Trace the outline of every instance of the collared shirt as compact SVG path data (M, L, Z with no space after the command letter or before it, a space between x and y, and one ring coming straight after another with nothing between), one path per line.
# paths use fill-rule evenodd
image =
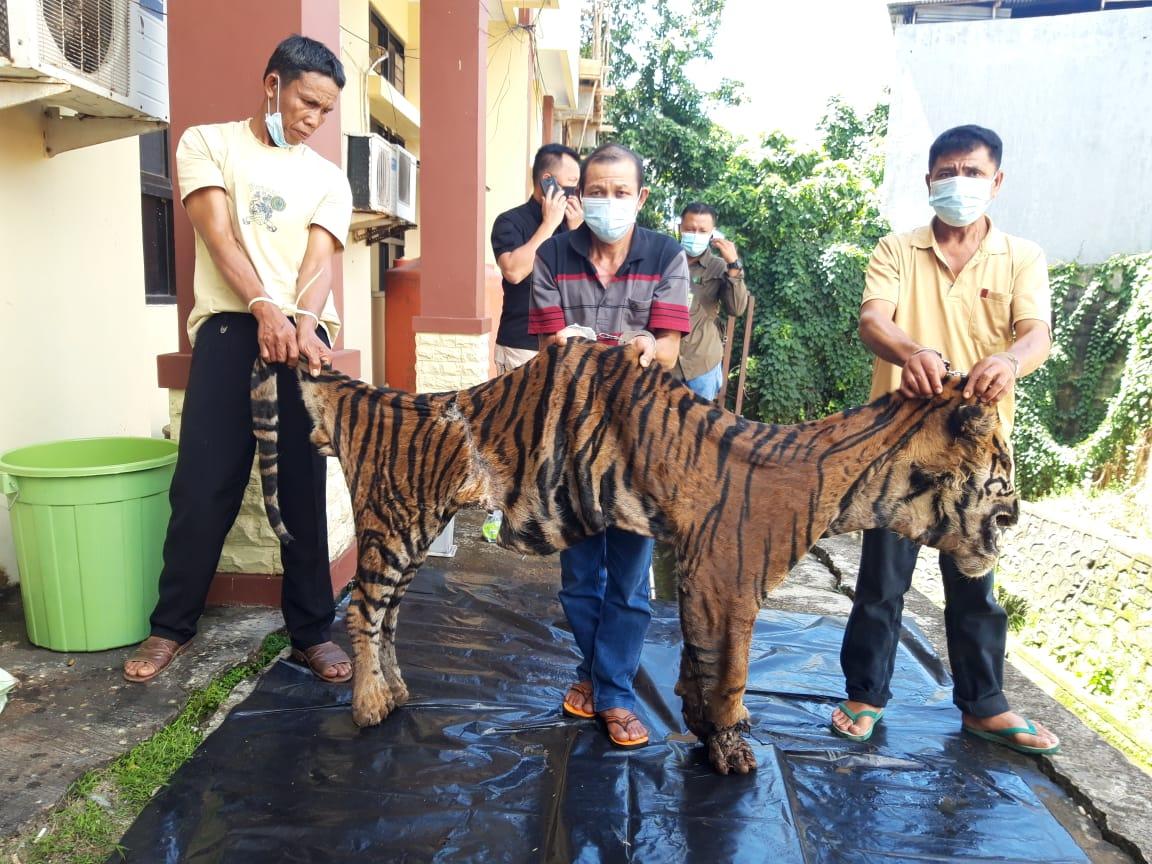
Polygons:
M958 275L952 273L936 241L931 224L904 234L886 236L880 241L869 263L862 303L878 298L896 304L894 323L914 341L939 351L955 370L967 372L982 358L1011 349L1015 336L1015 325L1022 320L1041 320L1051 327L1051 302L1046 259L1038 244L1006 234L993 226L989 218L989 231L975 253ZM874 364L871 399L899 388L902 368L877 358ZM1006 434L1011 432L1014 408L1014 392L996 403Z
M627 331L665 329L688 333L690 329L688 309L688 272L686 256L674 238L635 226L626 259L615 274L602 283L590 258L591 231L585 224L576 229L545 241L538 250L534 268L531 306L529 312L529 334L553 334L570 324L586 325L608 339Z
M506 279L502 279L503 293L503 306L496 340L497 344L512 348L536 350L538 346L538 337L529 334L528 325L532 278L531 273L519 283L511 283ZM495 258L519 248L529 241L543 222L542 205L531 197L527 202L500 214L494 222L491 235L491 244ZM568 230L565 220L553 234L560 234Z
M723 358L723 342L719 319L721 309L729 316L741 316L748 306L748 290L745 284L742 271L737 275L729 274L727 263L708 248L696 261L689 260L690 285L690 334L682 340L677 371L684 380L691 380L708 372L720 364Z
M297 281L307 247L310 228L314 224L326 229L342 247L349 229L352 212L352 196L347 178L342 169L303 144L282 148L264 144L253 133L247 119L234 122L190 127L182 134L176 153L178 184L182 201L199 188L219 187L224 190L233 229L269 297L283 308L303 302L303 293L297 294ZM194 305L187 324L190 340L194 342L197 330L207 317L218 312L247 312L247 305L233 290L213 260L202 237L195 235ZM318 319L334 342L340 324L330 292Z

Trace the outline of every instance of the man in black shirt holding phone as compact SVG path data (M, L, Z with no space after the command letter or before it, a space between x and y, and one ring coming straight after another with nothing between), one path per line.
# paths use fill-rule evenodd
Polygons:
M573 149L559 144L546 144L536 152L532 170L533 190L528 202L501 214L494 222L491 236L492 248L503 278L504 303L497 335L495 357L498 372L503 373L522 365L534 356L538 347L538 337L528 334L528 312L531 293L533 266L537 249L544 241L555 234L577 228L583 221L583 210L578 194L580 171L579 155Z

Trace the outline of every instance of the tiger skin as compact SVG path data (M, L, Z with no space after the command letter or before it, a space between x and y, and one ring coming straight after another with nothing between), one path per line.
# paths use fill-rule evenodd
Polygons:
M354 652L353 718L359 726L377 725L408 698L394 648L399 604L430 546L459 508L472 505L504 511L498 543L521 553L550 554L612 526L667 541L677 550L680 617L684 639L678 685L686 726L705 743L716 771L746 773L757 764L741 733L749 729L743 700L754 619L766 596L820 537L884 525L916 542L952 553L963 573L980 577L996 563L1000 531L1019 517L1011 460L994 408L962 400L962 381L952 377L935 399L906 399L896 393L825 419L789 427L754 423L699 399L666 371L640 368L635 350L570 339L510 373L457 393L415 394L374 387L332 371L301 375L302 396L315 424L312 440L323 453L338 456L350 491L358 542L358 570L346 618ZM282 539L290 539L277 507L276 444L276 378L259 360L253 372L252 405L264 493L271 525Z

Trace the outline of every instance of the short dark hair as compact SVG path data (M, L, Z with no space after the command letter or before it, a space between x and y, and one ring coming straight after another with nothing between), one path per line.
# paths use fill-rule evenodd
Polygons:
M586 157L582 165L580 186L583 191L587 169L590 165L600 163L610 163L629 160L633 162L636 172L638 189L644 186L644 169L642 157L624 145L610 142L599 146Z
M971 124L950 128L940 134L930 147L928 172L931 172L940 157L953 154L968 154L981 147L986 147L997 169L1000 169L1003 147L1003 143L999 135L991 129Z
M334 53L321 42L301 35L293 34L279 43L268 61L264 74L265 80L269 74L275 73L279 75L282 86L289 84L305 73L312 72L331 78L336 85L342 89L347 81L342 63Z
M680 215L682 221L688 214L702 214L710 216L713 220L714 224L718 222L718 213L714 207L699 201L687 204L683 209Z
M573 148L556 143L542 145L537 151L533 162L532 177L534 183L539 183L544 173L555 169L565 156L569 157L575 161L578 167L580 163L580 156Z

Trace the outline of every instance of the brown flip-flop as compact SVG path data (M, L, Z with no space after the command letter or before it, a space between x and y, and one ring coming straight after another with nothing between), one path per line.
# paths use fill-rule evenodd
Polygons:
M649 737L646 733L642 738L633 740L615 737L612 732L612 726L619 727L621 732L626 732L628 725L634 722L643 724L634 713L628 713L621 717L605 717L607 711L615 709L608 709L597 713L598 720L603 726L611 744L618 749L635 749L649 744Z
M123 671L124 679L132 683L145 683L152 680L171 664L174 659L186 650L192 640L189 640L182 644L172 640L156 636L150 636L139 644L133 654L125 660ZM148 662L154 666L155 671L148 675L131 675L126 668L128 662Z
M342 663L352 664L351 660L343 650L332 641L322 643L303 650L293 649L290 656L294 660L308 667L314 676L327 683L345 683L353 678L353 670L340 677L327 677L323 675L323 669Z

